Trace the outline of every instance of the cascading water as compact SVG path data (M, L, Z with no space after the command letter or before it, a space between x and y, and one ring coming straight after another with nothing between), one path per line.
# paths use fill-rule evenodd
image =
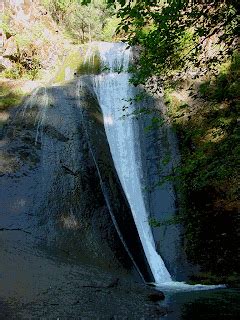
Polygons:
M129 80L131 75L127 72L131 55L131 51L126 49L126 45L122 43L97 43L93 46L97 46L104 69L108 71L99 75L93 76L94 89L100 106L102 110L105 129L114 163L121 183L132 211L133 216L144 251L156 283L168 282L171 281L171 277L161 257L156 250L151 228L149 224L149 216L145 192L143 189L143 171L141 157L141 150L138 142L140 138L139 125L139 121L130 114L136 111L136 106L134 102L135 97L138 92L137 89L129 84ZM125 117L127 109L129 116Z

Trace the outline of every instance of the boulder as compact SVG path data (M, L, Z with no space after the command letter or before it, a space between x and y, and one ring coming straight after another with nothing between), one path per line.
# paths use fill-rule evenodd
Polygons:
M11 69L13 65L11 61L10 60L6 58L0 57L0 72L6 69Z
M10 37L10 38L5 41L4 48L3 57L10 57L16 55L18 53L18 49L17 44L13 36Z
M148 299L153 302L156 302L161 301L165 299L165 296L163 292L159 291L155 291L149 294L148 295Z

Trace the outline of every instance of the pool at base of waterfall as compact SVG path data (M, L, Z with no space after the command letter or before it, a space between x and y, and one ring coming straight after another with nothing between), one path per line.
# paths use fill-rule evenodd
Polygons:
M240 309L239 304L240 294L240 290L236 289L215 289L217 290L191 291L165 291L165 300L160 305L167 308L168 313L163 319L172 320L235 320L239 319Z

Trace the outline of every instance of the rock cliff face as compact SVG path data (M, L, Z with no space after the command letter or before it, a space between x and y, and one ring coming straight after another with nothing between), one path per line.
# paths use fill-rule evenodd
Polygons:
M1 54L0 71L6 69L16 68L16 65L11 65L18 63L22 72L41 68L45 69L53 66L57 63L59 55L63 52L66 45L66 39L65 41L57 25L53 20L51 16L41 4L39 1L27 0L5 0L0 8L1 12L0 25L2 25L2 30L0 30L2 34L1 41L2 45Z
M55 23L52 19L49 13L41 5L39 1L25 0L4 0L4 10L3 15L7 16L9 20L9 25L13 28L17 28L19 33L26 30L24 29L29 29L38 23L43 23L43 27L47 28L53 31L59 31Z

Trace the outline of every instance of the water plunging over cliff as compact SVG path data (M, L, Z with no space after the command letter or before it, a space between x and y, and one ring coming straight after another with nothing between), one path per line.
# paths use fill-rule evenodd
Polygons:
M135 87L129 84L130 75L127 71L131 57L131 52L124 43L96 43L104 69L107 71L93 77L93 87L103 114L104 125L113 160L122 186L130 206L132 213L145 254L156 283L168 282L171 281L171 277L162 259L156 250L151 228L149 224L149 219L148 204L144 187L144 174L140 143L141 127L137 118L132 114L139 109L139 105L134 102L136 95L140 92Z
M98 169L103 191L106 201L109 202L109 194L111 203L109 207L115 226L122 241L137 269L146 281L153 277L156 285L160 288L186 290L200 290L213 289L220 286L189 285L182 282L173 281L170 274L170 269L176 281L187 279L184 273L188 267L180 241L181 231L177 225L163 227L154 234L149 222L149 218L154 217L162 221L173 218L176 213L176 198L172 183L168 182L156 188L156 184L161 178L171 173L173 168L178 162L178 155L176 138L167 122L158 130L145 130L151 122L151 118L156 114L161 117L165 114L163 102L159 101L145 93L143 89L135 87L129 83L131 75L128 71L132 58L132 51L125 43L92 42L88 47L85 62L91 63L94 54L99 53L101 63L102 73L80 78L77 90L81 109L86 110L89 104L97 105L88 111L89 115L85 120L85 127L90 143L94 143L92 154ZM114 173L109 173L113 165L126 198L121 198L123 202L127 201L130 207L130 213L126 203L120 210L118 205L114 207L114 194L110 195L109 189L113 188L115 193L117 180ZM165 158L170 155L171 159L167 165L161 166ZM183 274L179 277L176 273L177 268ZM167 268L162 258L162 251L167 263ZM101 163L109 163L110 167L106 168ZM81 86L85 86L88 90L82 90ZM146 115L142 110L149 111ZM150 273L146 270L150 267ZM111 154L109 159L109 149Z

